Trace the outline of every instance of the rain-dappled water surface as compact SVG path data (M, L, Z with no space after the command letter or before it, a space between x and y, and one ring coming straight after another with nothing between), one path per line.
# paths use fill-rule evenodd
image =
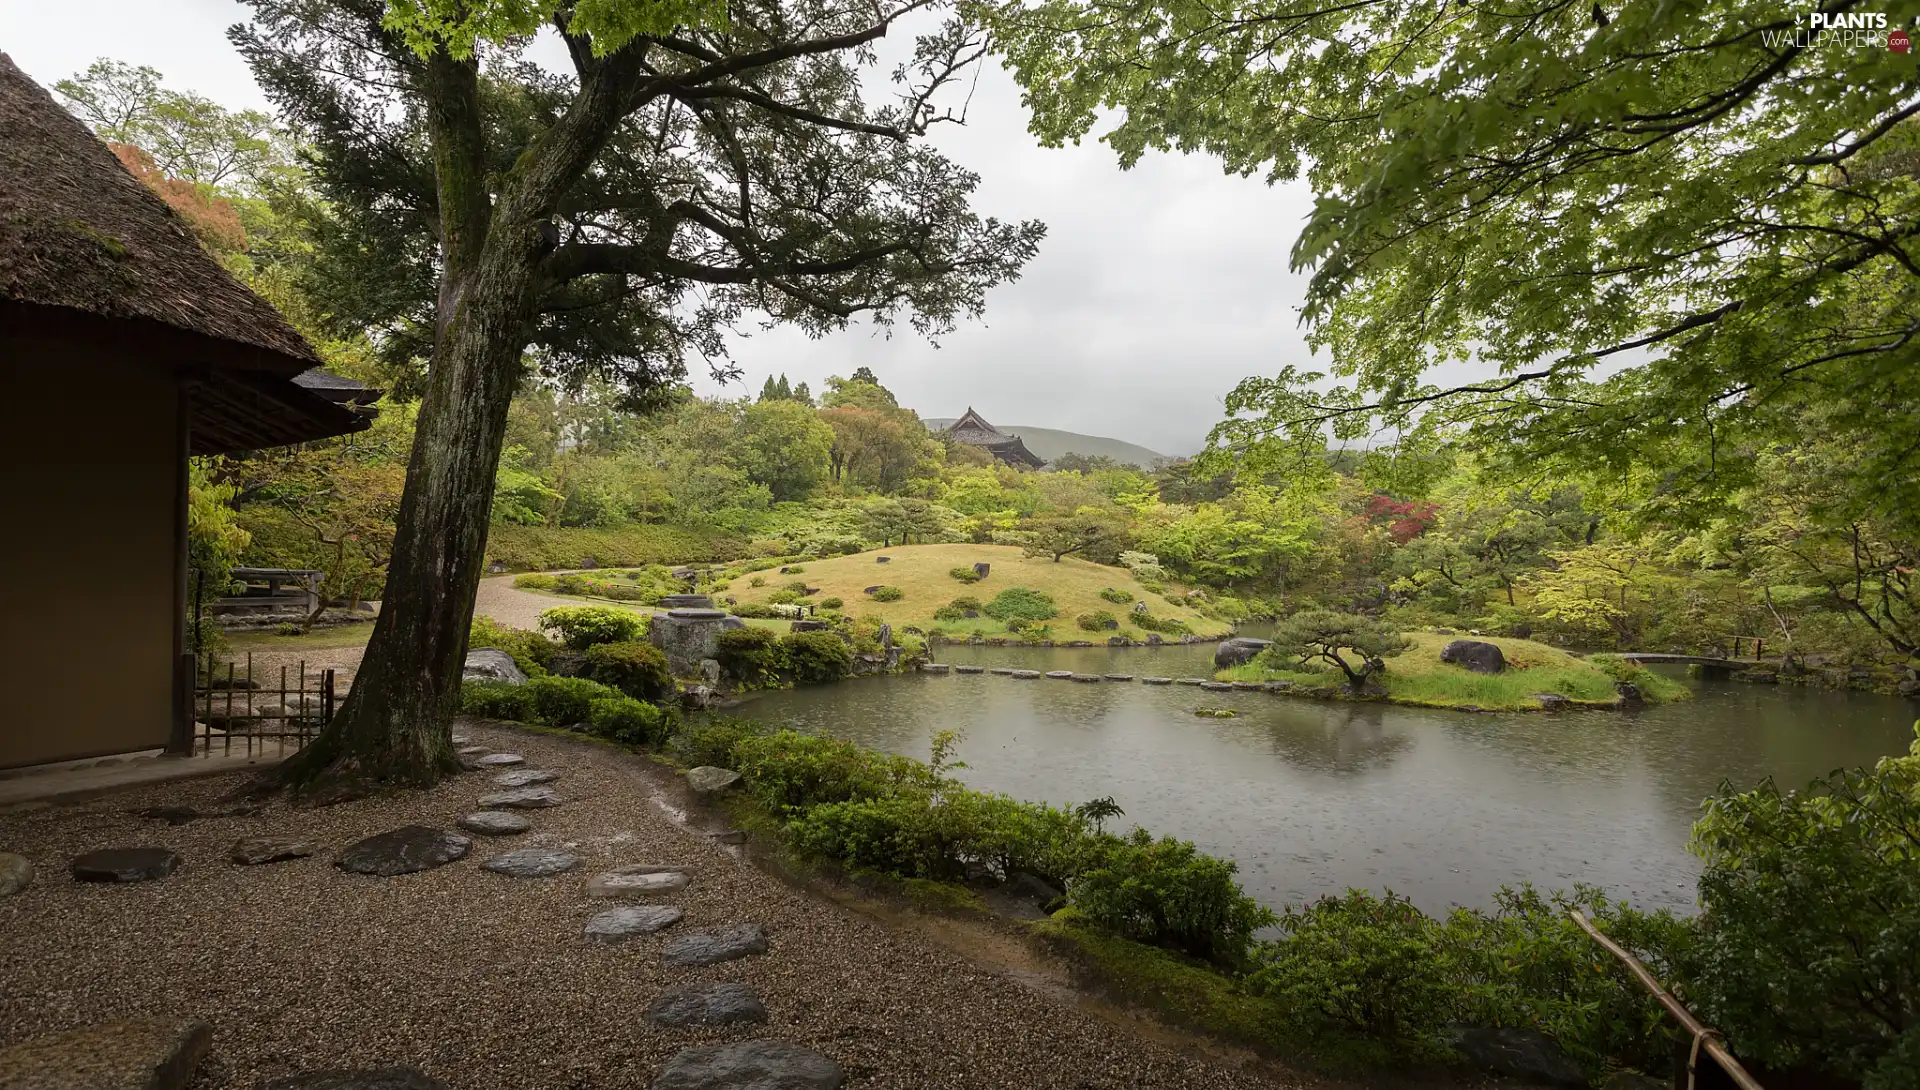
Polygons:
M1247 892L1275 906L1353 887L1400 892L1431 912L1453 904L1485 905L1499 885L1527 881L1552 888L1587 881L1647 907L1690 908L1697 868L1685 845L1700 803L1724 779L1745 786L1769 776L1786 785L1905 750L1918 708L1899 698L1724 682L1699 684L1697 699L1633 713L1467 714L1372 704L1323 703L1255 692L1209 692L1186 686L1148 687L1136 681L1089 684L985 674L884 677L762 695L738 711L775 724L836 735L924 759L932 730L962 730L963 779L978 788L1062 804L1110 794L1133 823L1188 839L1238 862ZM944 647L937 657L948 662L1083 672L1210 676L1212 644L1152 649ZM1238 719L1202 719L1191 713L1199 705L1235 708Z

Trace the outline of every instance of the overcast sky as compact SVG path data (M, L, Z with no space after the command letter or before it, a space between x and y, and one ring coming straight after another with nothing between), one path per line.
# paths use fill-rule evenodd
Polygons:
M1289 271L1287 255L1312 202L1304 186L1271 187L1259 180L1227 177L1212 159L1155 155L1124 173L1106 145L1043 150L1028 132L1014 82L996 67L982 72L965 128L942 126L933 139L950 157L982 177L975 208L1004 219L1040 219L1049 233L1021 280L991 292L985 317L942 338L938 348L905 330L890 339L855 330L815 342L789 331L758 332L732 349L754 391L771 371L819 388L824 377L867 365L910 407L933 417L957 416L969 404L995 423L1022 424L1111 436L1175 455L1197 450L1220 414L1220 400L1238 380L1308 358L1298 318L1305 279ZM230 0L64 0L58 3L0 2L0 47L42 85L72 75L101 55L159 69L171 87L198 92L231 107L270 107L223 31L246 12ZM715 385L696 374L696 386L715 393Z

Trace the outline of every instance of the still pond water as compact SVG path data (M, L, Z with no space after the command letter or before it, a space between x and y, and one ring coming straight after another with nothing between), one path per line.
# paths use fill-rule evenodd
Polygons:
M1456 904L1486 906L1499 885L1529 881L1547 888L1589 882L1645 907L1691 908L1698 866L1685 847L1701 802L1724 779L1745 787L1770 776L1785 786L1906 750L1920 706L1890 696L1698 681L1696 699L1634 713L1468 714L1372 704L1323 703L1254 692L1206 692L1193 687L1014 679L1001 675L914 675L763 694L737 711L778 726L822 732L924 760L933 729L962 730L962 778L976 788L1064 805L1110 794L1133 822L1237 861L1246 892L1275 907L1357 887L1401 893L1431 912ZM1213 644L1127 649L944 647L941 661L1032 669L1210 677ZM1236 719L1202 719L1191 712L1200 705L1236 709Z

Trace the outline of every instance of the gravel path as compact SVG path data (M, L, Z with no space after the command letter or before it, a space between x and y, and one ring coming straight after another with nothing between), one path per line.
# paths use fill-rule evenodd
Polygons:
M517 838L477 838L467 859L435 870L387 879L341 873L330 860L347 843L413 822L447 828L493 787L491 773L462 774L431 791L302 811L278 801L254 816L206 818L176 827L132 815L158 804L216 809L235 780L222 778L143 789L72 807L0 815L0 850L28 855L41 876L33 887L0 903L0 1041L15 1041L111 1018L201 1016L215 1027L215 1042L195 1089L252 1087L258 1079L304 1069L413 1063L461 1090L645 1087L661 1064L685 1045L773 1036L820 1050L843 1064L854 1088L1268 1088L1291 1084L1162 1045L968 961L917 931L893 928L791 889L669 821L649 802L650 778L639 759L584 742L474 725L464 729L473 742L526 755L528 767L560 770L561 807L527 812L535 829ZM634 863L684 864L691 887L650 899L684 909L686 919L662 932L607 946L586 940L582 926L611 903L586 898L585 884L604 869ZM741 981L758 990L772 1016L766 1026L674 1030L649 1024L641 1015L672 984ZM79 885L65 877L68 859L90 849L141 845L170 847L186 862L161 882L126 886ZM766 926L770 953L690 971L663 968L659 949L676 935L746 921ZM559 847L582 857L578 869L551 878L523 879L487 872L479 865L502 850ZM314 857L256 867L230 866L225 856L238 837L295 836L320 846Z

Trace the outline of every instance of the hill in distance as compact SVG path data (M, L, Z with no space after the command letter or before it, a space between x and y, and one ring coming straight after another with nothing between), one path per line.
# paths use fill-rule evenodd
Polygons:
M1050 462L1070 452L1090 457L1105 455L1117 462L1150 469L1173 459L1141 446L1115 439L1046 428L995 422L994 426L1004 432L1018 436L1035 455ZM939 430L950 426L958 418L921 418L928 430Z

